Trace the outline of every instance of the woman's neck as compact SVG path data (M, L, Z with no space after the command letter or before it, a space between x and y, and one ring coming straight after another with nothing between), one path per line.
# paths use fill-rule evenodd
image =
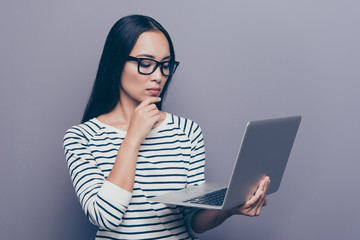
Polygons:
M119 101L112 111L108 112L110 113L103 114L97 117L98 120L102 122L112 126L126 131L127 130L130 123L131 117L135 109L140 103L138 103L134 101L130 101L126 99L120 97Z
M122 130L127 131L128 128L131 120L131 117L135 109L140 103L141 102L132 101L126 98L121 98L120 96L120 100L111 112L104 114L101 115L97 117L98 120L106 124ZM165 120L166 114L163 112L161 112L161 117L160 121L155 124L153 128L157 127L158 126Z

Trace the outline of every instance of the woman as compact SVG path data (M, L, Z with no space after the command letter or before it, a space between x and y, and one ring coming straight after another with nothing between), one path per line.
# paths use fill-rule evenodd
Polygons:
M112 27L105 44L92 93L83 117L82 123L69 129L64 136L64 149L71 178L76 192L85 213L91 222L100 227L95 239L196 239L196 233L201 233L218 225L233 214L242 214L251 216L260 215L262 206L266 204L266 192L269 182L268 177L261 182L257 191L248 202L236 208L225 211L201 210L167 205L150 201L153 196L204 182L205 149L201 129L195 122L161 111L162 101L172 77L179 63L175 61L175 55L173 45L169 35L159 23L150 17L138 15L131 15L121 19Z

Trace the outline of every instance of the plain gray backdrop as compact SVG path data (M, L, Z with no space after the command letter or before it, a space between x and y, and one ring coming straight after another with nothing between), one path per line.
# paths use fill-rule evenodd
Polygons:
M259 217L234 216L219 227L202 235L200 239L274 239L278 240L301 239L360 239L359 169L360 117L360 75L359 71L360 55L360 1L306 0L299 1L271 0L185 1L55 0L0 0L0 6L0 151L1 163L0 172L1 195L0 239L77 240L93 239L96 229L85 218L72 186L63 155L62 138L67 128L79 123L91 90L105 39L112 25L123 16L136 13L150 15L159 21L169 32L174 42L177 58L181 63L170 87L164 106L166 111L194 120L200 124L204 133L207 152L206 178L210 180L228 181L246 122L251 120L301 114L303 118L279 192L268 197L269 204Z

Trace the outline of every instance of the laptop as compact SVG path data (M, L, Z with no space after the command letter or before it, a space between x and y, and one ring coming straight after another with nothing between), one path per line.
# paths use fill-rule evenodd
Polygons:
M268 176L272 179L266 195L276 192L279 188L288 160L301 120L301 116L292 116L289 117L252 121L247 123L245 131L231 176L229 184L225 187L223 184L207 182L198 185L190 186L184 189L156 196L151 199L154 202L200 208L213 209L228 209L243 204L253 195L257 188L258 184L263 177Z

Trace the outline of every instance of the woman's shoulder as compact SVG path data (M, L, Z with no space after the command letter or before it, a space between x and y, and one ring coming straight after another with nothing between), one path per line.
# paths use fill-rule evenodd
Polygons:
M83 123L78 124L71 127L65 132L64 139L65 140L68 138L79 138L84 139L88 141L99 132L102 128L95 120L95 118L93 119L91 119Z
M178 116L174 114L170 113L166 113L169 115L169 123L167 124L170 124L176 127L182 131L189 137L194 136L192 135L197 134L201 133L201 129L198 123L197 122L185 117Z

